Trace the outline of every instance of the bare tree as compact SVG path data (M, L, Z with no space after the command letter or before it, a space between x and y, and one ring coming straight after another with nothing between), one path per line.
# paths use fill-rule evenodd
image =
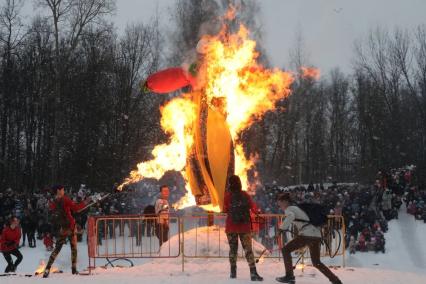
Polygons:
M48 8L50 12L50 17L52 21L54 29L56 66L55 71L55 86L52 93L55 105L53 106L54 112L51 119L53 126L53 137L52 162L53 162L51 179L55 180L59 178L59 172L61 159L60 154L60 142L59 138L63 121L59 106L62 104L62 88L64 80L64 75L67 71L67 63L70 57L77 47L83 33L90 25L104 25L103 18L113 12L115 8L115 2L112 0L35 0L40 6ZM62 47L62 40L66 42L66 46ZM63 27L59 26L63 23Z

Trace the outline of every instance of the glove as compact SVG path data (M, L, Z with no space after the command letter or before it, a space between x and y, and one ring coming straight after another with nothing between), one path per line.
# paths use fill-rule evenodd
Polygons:
M92 202L91 196L90 198L89 196L85 198L83 202L86 204L88 204Z

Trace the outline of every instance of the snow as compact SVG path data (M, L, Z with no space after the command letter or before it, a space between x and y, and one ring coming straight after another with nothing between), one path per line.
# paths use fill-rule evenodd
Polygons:
M48 279L17 277L0 277L1 284L23 284L41 281L53 283L59 281L63 284L74 284L76 277L82 277L80 281L105 284L114 283L171 283L175 284L192 283L214 284L229 283L249 283L249 271L245 260L239 260L238 265L238 280L229 280L229 264L227 259L186 259L184 264L186 272L182 272L181 258L165 259L138 259L134 261L136 266L131 268L110 268L106 269L98 267L91 276L71 276L70 271L70 250L68 244L62 250L55 264L66 272L62 274L54 274ZM401 208L399 220L394 220L389 223L389 231L385 234L386 240L386 254L372 252L362 253L358 252L354 255L347 254L345 269L340 267L333 270L344 283L385 283L389 284L406 283L426 283L426 246L422 241L426 233L426 223L415 221L413 216L406 214ZM40 260L47 260L49 253L45 252L43 244L39 241L35 249L25 247L21 249L25 259L19 268L19 273L33 273ZM265 278L264 283L275 283L275 277L280 276L284 273L283 263L276 259L266 259L263 263L258 264L258 273ZM297 284L312 283L330 283L327 279L313 267L307 266L304 271L296 270ZM221 250L212 247L198 246L197 253L208 251L208 254L227 254L226 238L222 229L214 231L210 236L212 241L220 236L221 240ZM78 266L81 271L88 265L87 252L87 246L83 243L79 243L79 259ZM189 229L185 235L186 247L186 256L195 253L195 246L189 244L195 235L194 229ZM324 259L325 263L339 265L341 264L341 258L331 259ZM0 258L0 267L5 267L5 260ZM198 228L198 237L203 238L201 232L204 228ZM96 264L102 265L106 263L101 259ZM173 237L169 242L176 243L176 237ZM261 244L256 244L256 250L261 249ZM161 249L160 254L166 253Z
M378 269L384 268L394 270L416 272L422 272L426 273L426 245L424 241L424 236L426 236L426 224L421 221L416 221L413 216L405 213L405 208L400 210L398 220L393 220L389 222L389 231L385 233L386 243L386 254L380 253L368 252L366 253L358 252L354 255L347 254L347 265L353 267L375 267Z
M223 257L229 255L229 247L226 234L223 227L218 226L206 227L199 227L188 230L184 233L185 247L185 256L192 257L198 256L207 257ZM160 255L178 255L178 247L172 244L179 243L179 236L174 236L169 241L172 245L166 243L161 247ZM255 255L261 255L265 248L263 245L254 240L252 241L253 249ZM239 255L244 256L241 245L239 245ZM171 247L171 251L168 249Z

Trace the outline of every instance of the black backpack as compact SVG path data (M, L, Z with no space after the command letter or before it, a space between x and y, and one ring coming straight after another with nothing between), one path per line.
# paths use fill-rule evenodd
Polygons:
M237 224L245 224L250 223L251 219L250 216L250 206L248 197L242 192L232 192L231 194L230 207L229 213L231 217L232 223Z
M58 232L63 228L67 228L71 225L66 215L66 213L64 207L64 203L63 199L59 199L58 201L57 198L54 202L55 204L55 208L54 210L50 212L50 224L51 222L53 232Z
M309 218L309 221L297 219L295 221L305 222L313 225L317 227L322 226L326 224L328 219L327 214L328 216L327 208L319 204L311 203L302 203L297 205L300 209L306 213Z

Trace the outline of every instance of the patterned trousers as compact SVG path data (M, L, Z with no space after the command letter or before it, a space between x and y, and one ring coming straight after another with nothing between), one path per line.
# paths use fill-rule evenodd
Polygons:
M256 267L255 266L255 261L252 246L252 238L250 233L227 233L227 236L230 249L229 252L229 259L231 267L236 266L238 254L238 239L240 239L240 241L245 252L245 256L250 268Z
M72 268L76 269L77 255L77 237L76 232L70 229L65 229L67 230L61 230L61 231L56 240L55 247L50 256L49 260L47 264L46 269L50 269L59 253L61 251L62 247L66 242L67 238L68 238L70 242L71 252L71 256Z

